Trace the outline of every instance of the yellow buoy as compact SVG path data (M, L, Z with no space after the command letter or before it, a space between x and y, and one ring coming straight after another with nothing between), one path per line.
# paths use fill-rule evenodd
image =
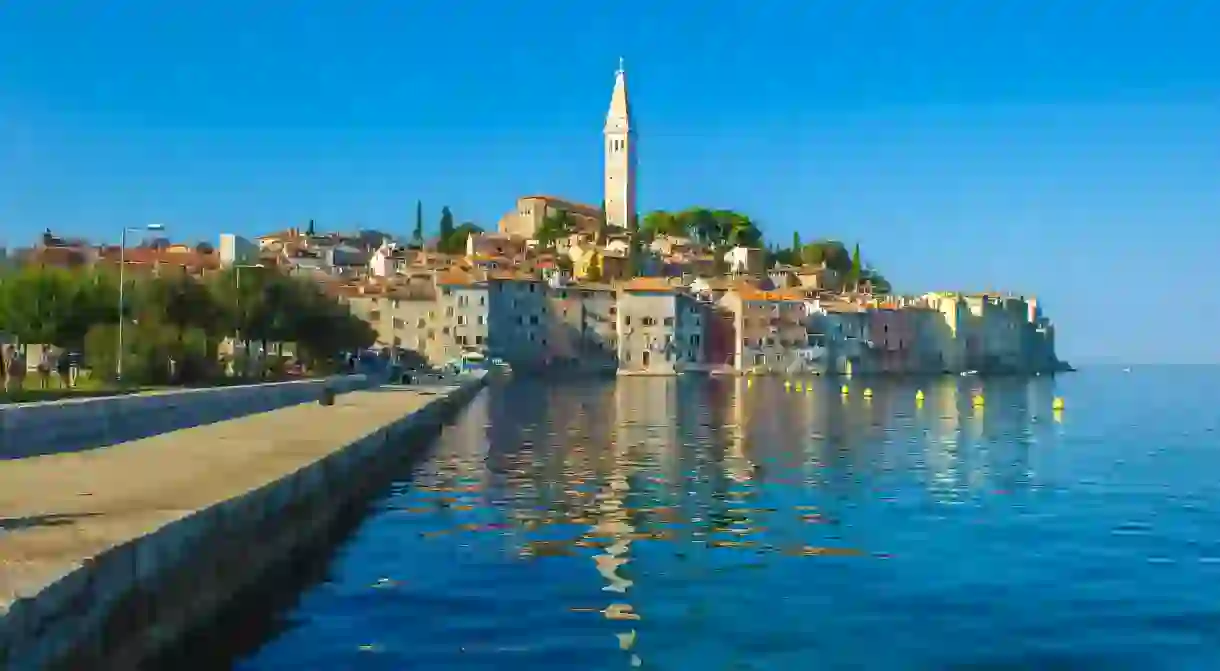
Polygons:
M979 393L979 394L974 395L972 401L973 405L977 407L985 405L985 400L983 394Z
M844 384L841 388L841 394L845 396L849 395L849 389L848 385Z
M916 394L915 395L915 400L918 401L923 401L925 397L924 392L921 390L917 390Z
M1052 410L1062 411L1065 405L1063 397L1055 397L1052 404Z
M1062 423L1063 419L1063 411L1059 409L1052 409L1052 416L1054 423Z
M793 384L789 381L785 381L784 384L785 389L791 389L792 385Z
M863 396L866 398L871 398L873 394L871 388L866 388L863 392Z

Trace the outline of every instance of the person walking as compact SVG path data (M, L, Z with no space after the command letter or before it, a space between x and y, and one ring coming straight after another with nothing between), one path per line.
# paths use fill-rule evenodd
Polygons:
M39 378L40 388L45 390L49 387L51 374L51 346L44 345L41 349L37 366L37 371Z
M12 346L9 344L5 344L0 347L0 377L3 377L4 390L7 395L10 392L11 382L10 372L11 366Z

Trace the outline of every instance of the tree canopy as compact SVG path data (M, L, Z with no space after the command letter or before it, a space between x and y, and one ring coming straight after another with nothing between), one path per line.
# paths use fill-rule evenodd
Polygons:
M675 212L659 210L648 213L640 224L640 236L646 241L650 241L661 235L687 237L715 249L723 249L737 245L754 246L762 244L762 234L757 225L747 216L731 210L701 208L697 207Z
M169 376L201 378L217 373L217 347L226 337L245 342L263 342L265 352L269 342L295 342L298 357L313 365L326 365L341 351L366 347L376 340L372 328L323 292L315 282L284 276L270 269L240 268L197 279L177 272L158 276L127 276L124 300L124 378L164 382ZM0 329L27 343L53 344L72 350L82 350L96 376L113 376L116 365L119 285L116 271L99 267L72 270L30 265L0 274ZM175 373L164 364L171 358L180 364Z

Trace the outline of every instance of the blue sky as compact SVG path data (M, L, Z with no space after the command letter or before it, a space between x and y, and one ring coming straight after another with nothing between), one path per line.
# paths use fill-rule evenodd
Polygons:
M458 217L491 227L517 195L540 192L599 202L601 130L618 57L625 57L639 133L641 209L704 205L737 209L757 218L771 239L831 237L860 242L866 257L904 290L1004 288L1039 296L1060 326L1060 353L1072 359L1143 362L1220 361L1220 299L1220 39L1220 2L1199 0L1168 3L1122 0L853 2L389 2L80 1L0 3L0 245L27 245L42 228L115 240L120 226L164 221L175 238L210 239L220 230L254 234L316 219L322 227L366 226L407 233L419 198L432 226L447 203Z

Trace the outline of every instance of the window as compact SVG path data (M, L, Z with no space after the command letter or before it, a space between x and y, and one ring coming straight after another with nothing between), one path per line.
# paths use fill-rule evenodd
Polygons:
M765 365L766 361L765 355L761 354L756 354L754 358L755 359L754 364L760 366Z
M655 319L651 317L644 317L642 321L644 326L650 326L655 325Z
M485 317L481 315L480 315L476 317L477 321L477 325L484 325L485 323Z
M419 328L423 328L426 326L426 322L425 318L422 317L417 320L417 327Z
M631 324L631 320L630 316L624 316L624 324L625 326L629 326Z
M475 344L478 345L482 345L484 341L484 337L480 335L476 335L475 338Z
M379 310L374 310L369 313L370 320L379 320L381 315Z
M452 307L447 307L446 310L446 316L451 318L454 314L454 308Z
M483 307L486 303L486 296L481 295L479 298L479 305Z
M457 323L459 326L463 326L467 324L467 318L463 315L459 315L457 318Z
M667 326L673 326L674 324L674 318L672 317L665 317L663 320L664 325Z
M532 325L536 325L539 323L539 319L537 315L531 315L529 318L529 323Z
M405 321L399 318L395 318L392 320L394 329L401 329L405 328Z
M445 335L449 335L451 329L447 326L442 328L442 334Z
M642 365L646 367L650 365L650 354L647 350L642 353Z

